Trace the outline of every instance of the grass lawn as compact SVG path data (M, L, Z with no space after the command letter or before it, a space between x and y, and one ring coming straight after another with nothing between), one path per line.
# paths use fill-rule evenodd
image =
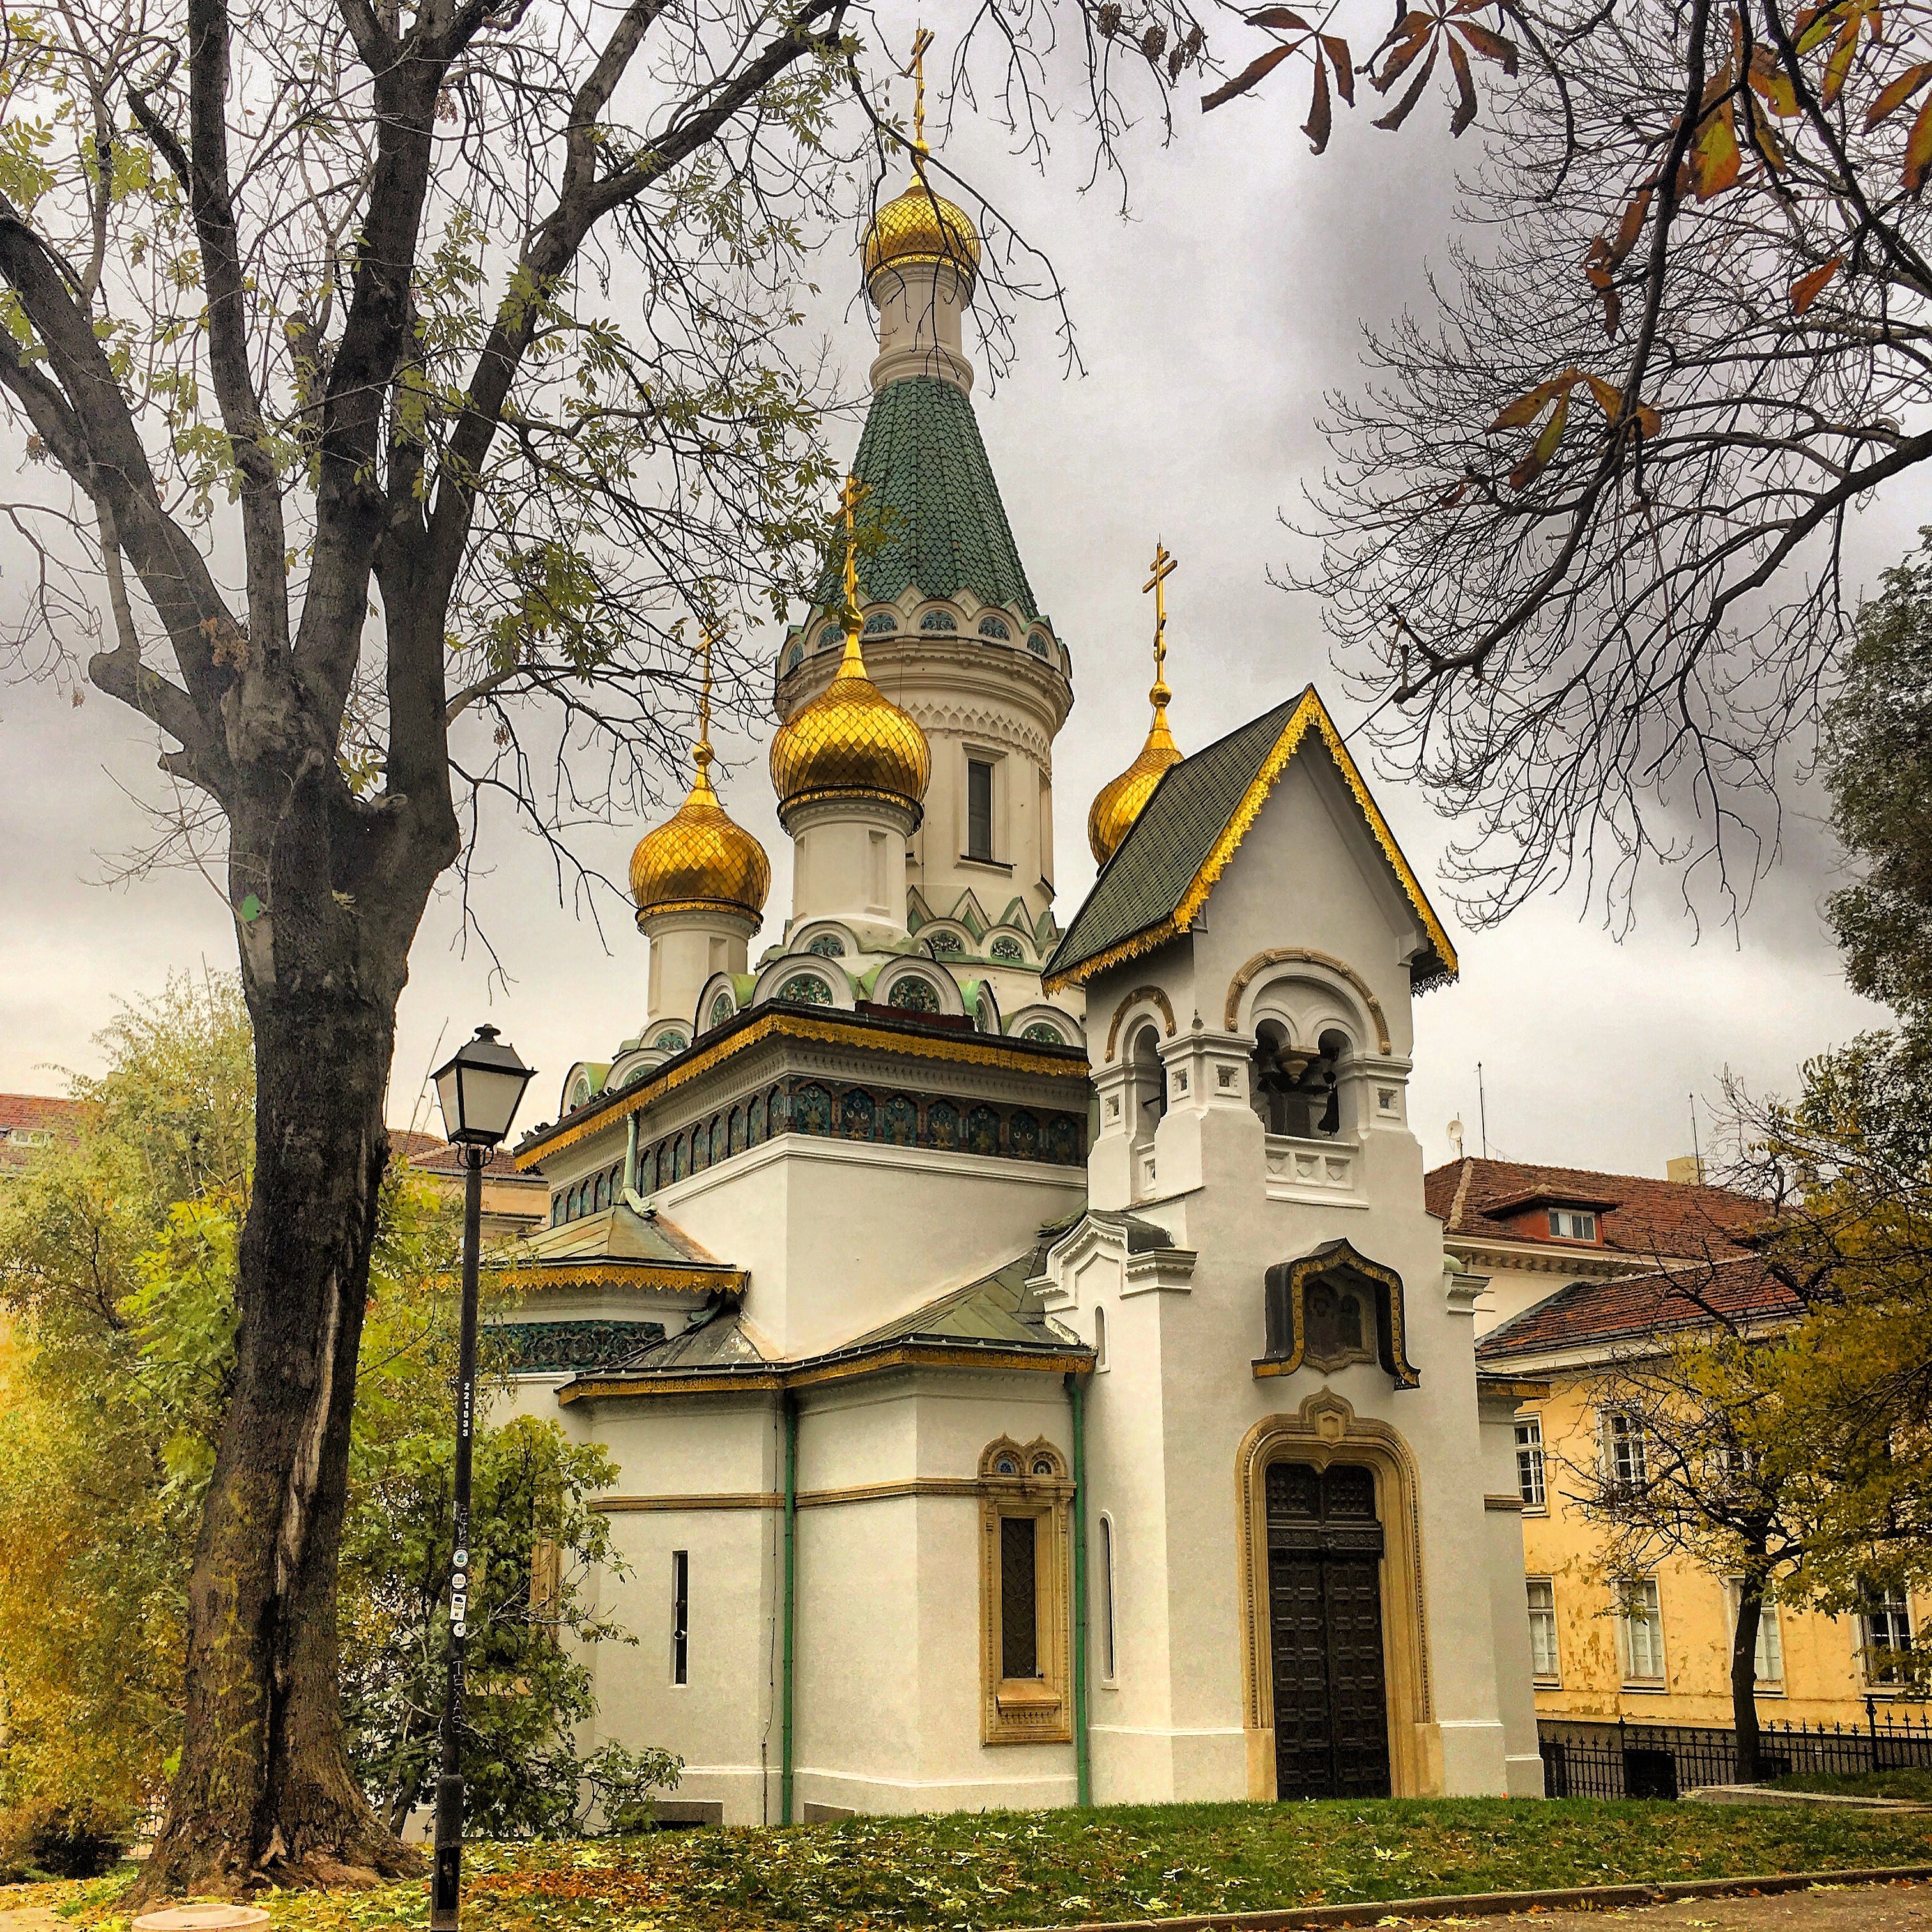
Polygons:
M750 1928L937 1928L953 1931L1418 1895L1932 1862L1932 1819L1866 1813L1598 1801L1447 1800L1266 1805L1227 1804L860 1820L782 1830L694 1831L628 1840L472 1846L466 1857L466 1932L750 1932ZM417 1883L370 1892L266 1896L277 1932L377 1932L426 1923L426 1888ZM110 1921L124 1876L91 1884L0 1888L0 1911L16 1904L46 1904L85 1923Z
M1772 1780L1774 1788L1814 1792L1848 1796L1892 1798L1932 1802L1932 1768L1922 1767L1844 1775L1798 1774Z

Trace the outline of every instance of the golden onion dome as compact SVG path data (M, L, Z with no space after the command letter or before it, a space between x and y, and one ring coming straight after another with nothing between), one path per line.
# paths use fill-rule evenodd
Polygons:
M823 796L878 797L917 810L931 778L930 746L918 722L881 692L866 672L856 617L848 617L843 658L827 688L795 711L774 736L770 757L770 772L782 811Z
M712 753L709 743L701 740L694 753L697 772L687 799L670 820L642 836L634 849L630 866L630 884L640 925L650 915L680 910L726 907L757 918L763 910L771 882L767 855L754 836L730 820L708 777Z
M920 170L903 193L878 208L865 236L862 257L864 274L868 284L880 268L890 266L950 263L958 271L970 290L981 261L981 240L966 212L932 189Z
M1130 766L1103 787L1094 800L1088 815L1089 844L1097 863L1103 866L1125 838L1147 803L1163 772L1184 758L1168 729L1166 709L1172 694L1164 682L1156 682L1149 694L1154 709L1151 725L1143 748Z

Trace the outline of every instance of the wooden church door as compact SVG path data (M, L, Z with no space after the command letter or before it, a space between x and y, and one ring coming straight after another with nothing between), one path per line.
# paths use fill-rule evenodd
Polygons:
M1270 1612L1278 1796L1280 1798L1375 1797L1391 1794L1379 1578L1384 1534L1376 1514L1373 1473L1365 1466L1276 1462L1265 1472Z

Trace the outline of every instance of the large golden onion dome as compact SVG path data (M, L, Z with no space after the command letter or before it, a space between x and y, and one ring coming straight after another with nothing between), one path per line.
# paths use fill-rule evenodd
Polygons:
M820 797L878 797L917 811L931 778L930 746L917 722L884 695L869 677L860 650L859 622L848 608L843 658L826 690L799 708L775 734L769 760L781 812Z
M1124 839L1146 805L1163 772L1184 758L1168 729L1166 707L1172 694L1165 683L1156 683L1150 694L1155 710L1145 744L1131 765L1106 785L1094 799L1088 815L1088 841L1096 862L1103 866Z
M670 820L641 837L632 851L629 881L640 925L652 914L724 907L756 917L761 914L771 884L768 856L754 837L732 820L721 804L707 772L712 755L709 742L701 740L694 752L697 772L688 797Z
M922 169L916 167L914 179L901 194L879 208L866 232L862 256L864 274L868 284L880 268L890 266L948 263L955 267L970 290L981 261L981 240L970 217L956 205L937 193L927 182Z

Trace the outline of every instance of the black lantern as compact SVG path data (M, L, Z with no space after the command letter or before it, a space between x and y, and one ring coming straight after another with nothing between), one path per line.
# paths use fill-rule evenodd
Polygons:
M453 1143L486 1148L496 1146L505 1138L534 1070L524 1065L513 1048L499 1043L498 1029L484 1024L434 1076L448 1139Z

